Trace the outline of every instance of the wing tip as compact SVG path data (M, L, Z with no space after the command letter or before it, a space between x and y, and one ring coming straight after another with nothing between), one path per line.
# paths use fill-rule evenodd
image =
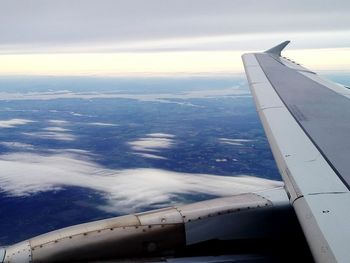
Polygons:
M288 40L286 41L285 41L265 51L264 53L272 54L274 55L281 56L281 51L291 42Z

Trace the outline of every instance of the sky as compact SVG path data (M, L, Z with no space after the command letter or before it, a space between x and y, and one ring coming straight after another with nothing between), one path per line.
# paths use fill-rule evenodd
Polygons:
M287 39L292 41L286 55L315 70L348 70L350 65L350 2L346 0L325 1L313 0L304 1L268 0L179 0L175 1L159 0L50 0L1 0L0 5L0 75L13 74L93 75L164 74L223 74L244 72L239 55L246 52L265 50Z

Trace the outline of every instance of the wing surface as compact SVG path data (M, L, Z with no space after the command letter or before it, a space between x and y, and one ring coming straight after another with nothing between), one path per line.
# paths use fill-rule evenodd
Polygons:
M296 212L314 257L317 262L347 262L350 257L348 246L350 242L350 161L349 157L350 149L350 90L344 87L321 78L315 73L288 59L281 56L281 51L290 42L287 41L262 53L249 53L242 56L250 88L252 92L258 112L268 139L291 202Z

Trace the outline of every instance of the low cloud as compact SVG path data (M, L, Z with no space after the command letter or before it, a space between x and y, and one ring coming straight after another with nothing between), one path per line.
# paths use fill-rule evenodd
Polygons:
M105 99L103 98L114 99L120 98L123 99L133 99L141 101L155 101L163 103L175 103L187 106L198 107L198 106L186 101L172 101L175 100L185 100L199 98L235 97L250 96L249 91L245 88L238 86L231 87L218 88L214 87L211 89L204 89L196 91L188 91L177 93L169 92L153 94L141 93L132 93L116 91L117 92L77 92L65 91L59 92L55 91L49 92L24 92L20 93L8 92L0 92L0 100L43 100L66 99ZM60 120L51 120L50 122L55 125L62 124L68 124L68 122ZM52 113L56 112L51 110Z
M225 144L238 146L242 146L245 144L243 143L251 142L254 140L244 139L231 139L225 138L221 138L219 139L220 143Z
M17 142L8 142L4 141L6 142L0 142L0 145L10 149L13 150L33 150L35 147L33 145L25 143Z
M49 123L56 125L65 125L69 124L69 121L61 120L49 120Z
M99 208L111 211L130 212L143 208L162 205L170 205L178 197L185 194L205 194L219 196L223 196L272 188L282 186L281 182L247 176L234 177L205 174L197 174L181 173L157 169L128 169L124 170L108 169L97 164L85 157L79 159L76 155L68 154L41 155L29 153L13 153L15 154L0 155L0 179L1 191L13 196L27 196L35 193L62 189L67 186L74 186L88 188L103 193L108 204Z
M164 138L174 138L175 136L175 135L164 133L150 133L146 135L149 137Z
M34 121L26 119L12 119L8 120L0 120L0 128L13 128L20 125L26 125L26 124L34 122Z
M171 148L174 144L174 140L169 137L159 136L147 136L149 137L140 138L134 141L128 142L128 145L130 145L132 150L136 151L147 152L158 152L161 150Z
M134 152L133 153L140 156L145 158L156 159L166 159L166 158L160 155L161 150L168 149L174 146L175 142L173 138L175 137L175 136L171 134L161 133L149 133L151 134L147 134L147 137L136 139L138 140L128 142L128 144Z
M53 132L66 132L71 130L60 127L46 127L48 128L44 128L43 130Z
M74 141L76 138L77 137L73 135L68 133L58 132L23 132L25 133L21 133L24 135L41 139L47 139L63 141Z
M162 156L157 155L148 153L137 152L133 153L135 154L142 157L152 159L165 160L168 159Z
M98 122L90 122L92 123L87 123L88 125L97 126L103 126L107 127L118 126L117 124L108 123Z

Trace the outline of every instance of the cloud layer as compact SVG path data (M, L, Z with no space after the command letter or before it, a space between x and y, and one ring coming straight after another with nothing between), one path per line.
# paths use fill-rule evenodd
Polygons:
M33 150L36 148L33 145L25 143L18 142L12 141L2 141L4 142L0 142L0 145L12 150L20 150L22 151Z
M298 0L291 1L287 0L222 0L218 1L208 0L174 1L154 0L145 1L133 0L126 1L122 0L52 0L49 5L43 0L32 1L24 3L20 0L3 0L0 6L0 54L7 54L0 57L0 75L69 75L136 76L174 74L227 74L243 72L240 54L251 51L265 50L287 39L292 40L286 56L293 55L289 51L295 49L301 59L297 62L312 66L313 70L320 69L343 70L349 68L350 44L349 10L350 2L346 0L328 1L310 0L306 1ZM311 57L307 55L311 48L315 53Z
M167 149L172 147L174 144L174 140L168 138L156 137L144 137L128 143L134 151L135 151L158 152L163 149Z
M219 139L220 143L225 144L238 146L242 146L246 143L251 142L254 140L244 139L233 139L225 138L221 138Z
M20 125L26 125L26 124L34 122L34 121L26 119L12 119L8 120L0 120L0 128L13 128Z
M19 93L9 92L0 92L0 100L42 100L65 99L102 99L106 98L111 99L121 98L126 99L134 99L142 101L154 101L168 103L177 103L182 105L197 106L189 103L172 101L172 99L181 99L181 100L197 98L212 98L232 96L248 96L250 91L240 86L234 86L230 87L207 89L203 89L199 91L187 91L175 93L171 92L166 93L166 92L154 94L149 94L141 92L118 92L120 91L112 92L76 92L66 91L58 92L54 91L50 92L23 92ZM49 120L50 124L58 126L70 124L68 121L60 120ZM96 122L91 123L91 125L108 126L115 126L115 124ZM16 122L25 121L20 119L16 119L12 122L18 121Z
M76 136L72 134L61 132L23 132L22 134L26 136L32 137L40 139L46 139L62 141L74 141L76 138Z
M52 127L48 127L43 129L43 130L51 132L67 132L71 130L64 128L60 127L56 127L54 126Z
M17 196L24 196L45 191L59 190L67 186L74 186L87 188L101 192L107 200L107 205L100 207L108 211L129 212L145 207L163 205L170 205L176 197L186 194L206 194L218 196L222 196L282 186L281 182L247 176L233 177L204 174L196 174L180 173L156 169L133 169L121 170L109 169L102 167L83 156L72 152L44 156L30 153L15 153L0 156L0 189L7 194Z
M107 127L118 126L117 124L108 123L100 122L93 122L91 123L87 123L88 125L97 126Z
M18 0L2 1L0 12L0 34L2 38L2 50L8 47L17 48L24 44L38 49L50 46L71 46L78 43L81 49L85 45L105 47L107 51L111 43L117 43L122 46L146 46L148 41L160 40L160 44L152 46L156 49L168 46L163 40L176 39L180 43L174 46L181 46L181 40L190 37L210 37L226 35L238 35L262 33L274 33L285 32L291 34L298 32L306 32L310 33L322 31L349 30L348 18L350 6L349 1L344 0L332 1L325 1L311 0L307 1L269 0L262 1L256 0L249 1L241 0L223 0L216 2L209 0L180 0L173 2L158 0L143 1L133 0L126 1L120 0L77 0L73 2L68 0L51 1L49 6L45 0L26 2ZM184 43L197 49L201 44ZM324 40L333 38L328 35Z
M171 134L161 133L151 133L146 135L148 136L146 137L140 138L136 140L128 142L129 147L134 151L134 153L145 158L158 159L166 159L166 158L159 155L161 151L161 150L168 149L174 146L175 142L174 138L175 136Z

